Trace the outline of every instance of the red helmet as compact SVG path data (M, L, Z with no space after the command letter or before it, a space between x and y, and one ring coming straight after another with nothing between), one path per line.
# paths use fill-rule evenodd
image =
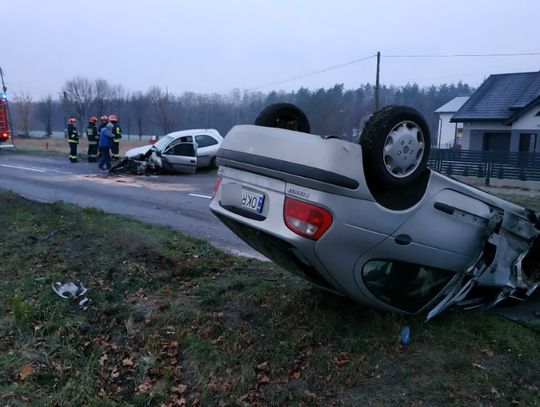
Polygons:
M110 114L109 116L109 120L112 121L116 122L117 120L118 122L117 116L113 114Z
M91 118L90 116L89 122L95 124L97 123L97 117L93 116Z
M100 118L101 121L107 121L109 120L107 115L102 115Z
M73 124L77 123L77 122L76 118L72 117L71 116L68 120L68 124Z

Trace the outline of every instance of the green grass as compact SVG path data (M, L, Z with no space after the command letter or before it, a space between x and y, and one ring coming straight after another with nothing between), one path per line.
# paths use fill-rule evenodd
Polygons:
M0 256L0 405L21 405L148 406L185 401L187 405L222 405L471 406L540 406L540 332L487 312L448 311L427 325L421 317L407 317L378 312L314 288L273 264L231 256L176 232L97 211L58 203L49 205L31 202L9 193L2 193ZM85 309L52 293L52 282L80 279L89 287L90 305ZM398 342L402 325L411 326L411 344L405 347Z
M520 194L504 194L496 193L501 198L509 201L519 205L536 211L540 211L540 199L539 194L532 196Z

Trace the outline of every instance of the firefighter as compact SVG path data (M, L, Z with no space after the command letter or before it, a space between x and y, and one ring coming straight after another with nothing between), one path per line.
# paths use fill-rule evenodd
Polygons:
M87 136L89 145L88 146L88 162L96 162L97 160L99 136L98 130L96 126L97 121L97 117L93 116L89 120L88 127L87 125L86 132Z
M77 155L77 146L79 142L79 137L78 132L76 126L77 121L74 117L70 117L68 120L67 135L68 133L68 141L70 149L69 160L73 163L78 162Z
M111 155L112 160L118 160L120 159L119 150L120 139L122 138L122 131L117 119L116 115L110 113L109 118L110 122L113 124L113 128L112 133L113 131L114 138L111 149L112 154Z

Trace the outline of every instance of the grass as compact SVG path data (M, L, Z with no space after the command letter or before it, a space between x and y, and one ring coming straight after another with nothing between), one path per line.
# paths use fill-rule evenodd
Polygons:
M235 257L168 229L148 225L99 211L62 204L39 204L8 193L1 193L0 288L0 405L119 406L177 405L412 406L540 406L540 332L487 312L448 311L426 325L421 317L408 317L379 312L316 289L270 263ZM50 286L52 282L80 279L89 287L90 304L85 308L55 295ZM405 347L399 343L400 328L406 324L411 327L411 344Z

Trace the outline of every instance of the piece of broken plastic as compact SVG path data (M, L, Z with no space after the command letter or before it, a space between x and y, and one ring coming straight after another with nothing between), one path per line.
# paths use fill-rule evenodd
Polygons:
M81 281L77 282L70 282L62 284L63 283L57 282L53 283L52 286L53 289L56 294L63 298L74 298L79 297L84 295L88 290Z

